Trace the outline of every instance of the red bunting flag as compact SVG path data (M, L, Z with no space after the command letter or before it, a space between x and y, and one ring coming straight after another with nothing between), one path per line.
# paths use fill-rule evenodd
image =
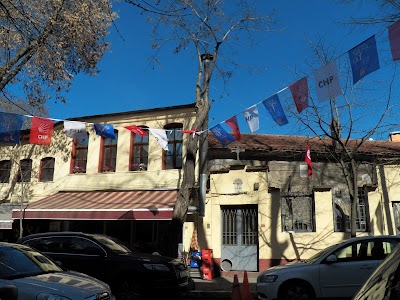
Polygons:
M178 130L181 132L185 134L194 134L199 131L198 130L197 128L194 130Z
M308 144L306 147L306 150L305 161L308 166L308 177L310 180L310 178L312 174L312 162L310 152L310 148Z
M236 140L241 140L241 135L237 120L236 116L234 116L230 118L226 120L225 119L225 123L233 130L233 134Z
M143 129L138 126L134 125L129 125L131 126L124 126L124 128L125 128L136 134L140 136L147 136L147 134Z
M304 109L308 107L308 97L309 91L307 77L303 77L303 78L292 84L289 87L296 106L298 112L301 113Z
M388 29L389 38L391 50L393 60L399 60L400 58L400 21L397 21L397 22L389 26Z
M32 120L30 132L30 136L29 143L33 144L46 145L50 145L51 142L51 138L54 125L54 121L49 119L37 117L33 117Z

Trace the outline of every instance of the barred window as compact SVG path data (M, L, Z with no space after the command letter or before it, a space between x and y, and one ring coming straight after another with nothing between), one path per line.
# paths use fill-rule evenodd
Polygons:
M281 197L281 217L282 227L283 231L306 232L315 232L315 213L314 200L313 195L308 195L300 193L292 193L282 194Z
M336 187L333 191L334 218L335 232L351 232L351 203L350 196L347 189L343 189L339 191ZM362 188L358 188L358 202L356 222L356 232L366 232L368 229L368 201L367 192Z

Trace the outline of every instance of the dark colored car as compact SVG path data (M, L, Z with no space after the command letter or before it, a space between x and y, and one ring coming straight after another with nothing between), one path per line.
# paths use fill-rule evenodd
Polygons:
M184 295L187 291L189 286L189 272L186 264L181 260L164 256L133 252L119 240L105 235L74 232L50 232L29 235L20 239L17 243L28 245L36 249L61 263L63 267L93 276L109 284L117 300L136 299L144 296L148 298L166 294L174 296Z
M352 300L376 300L391 299L395 300L400 299L400 245L398 245L392 253L386 257L386 258L382 263L372 274L364 284Z

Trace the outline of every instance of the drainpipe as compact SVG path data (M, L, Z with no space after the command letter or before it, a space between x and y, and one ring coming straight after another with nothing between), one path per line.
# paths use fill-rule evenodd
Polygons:
M208 167L207 160L208 142L207 133L200 135L199 167L199 187L198 214L201 218L205 216L205 206L206 192L208 176ZM209 88L208 83L210 76L210 65L213 59L213 54L201 54L201 58L203 62L204 70L204 74L203 87L206 86L206 89L203 98L204 103L209 103ZM208 130L208 111L207 115L202 126L202 130Z

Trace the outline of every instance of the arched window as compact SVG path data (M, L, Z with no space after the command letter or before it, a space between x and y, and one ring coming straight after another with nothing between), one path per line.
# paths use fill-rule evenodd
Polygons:
M132 132L131 141L131 146L130 165L129 170L132 171L143 171L147 170L148 162L148 155L149 137L148 135L144 136L141 136L137 134L133 133Z
M72 156L71 163L71 173L86 173L86 169L88 152L88 144L89 136L87 133L85 138L74 139L73 144Z
M115 135L115 139L102 137L102 145L101 162L100 171L103 172L115 172L116 166L117 151L118 137L118 131L114 129Z
M8 183L10 179L11 167L11 160L3 160L1 161L0 162L0 183Z
M20 160L20 163L18 167L17 178L17 182L30 182L31 180L32 164L32 160L30 159L22 159L24 160Z
M54 173L55 158L51 157L46 157L41 160L40 168L39 181L44 182L53 181Z
M168 124L163 128L166 129L166 133L168 140L168 150L163 150L163 155L164 169L182 169L182 143L183 141L182 124L178 123Z

